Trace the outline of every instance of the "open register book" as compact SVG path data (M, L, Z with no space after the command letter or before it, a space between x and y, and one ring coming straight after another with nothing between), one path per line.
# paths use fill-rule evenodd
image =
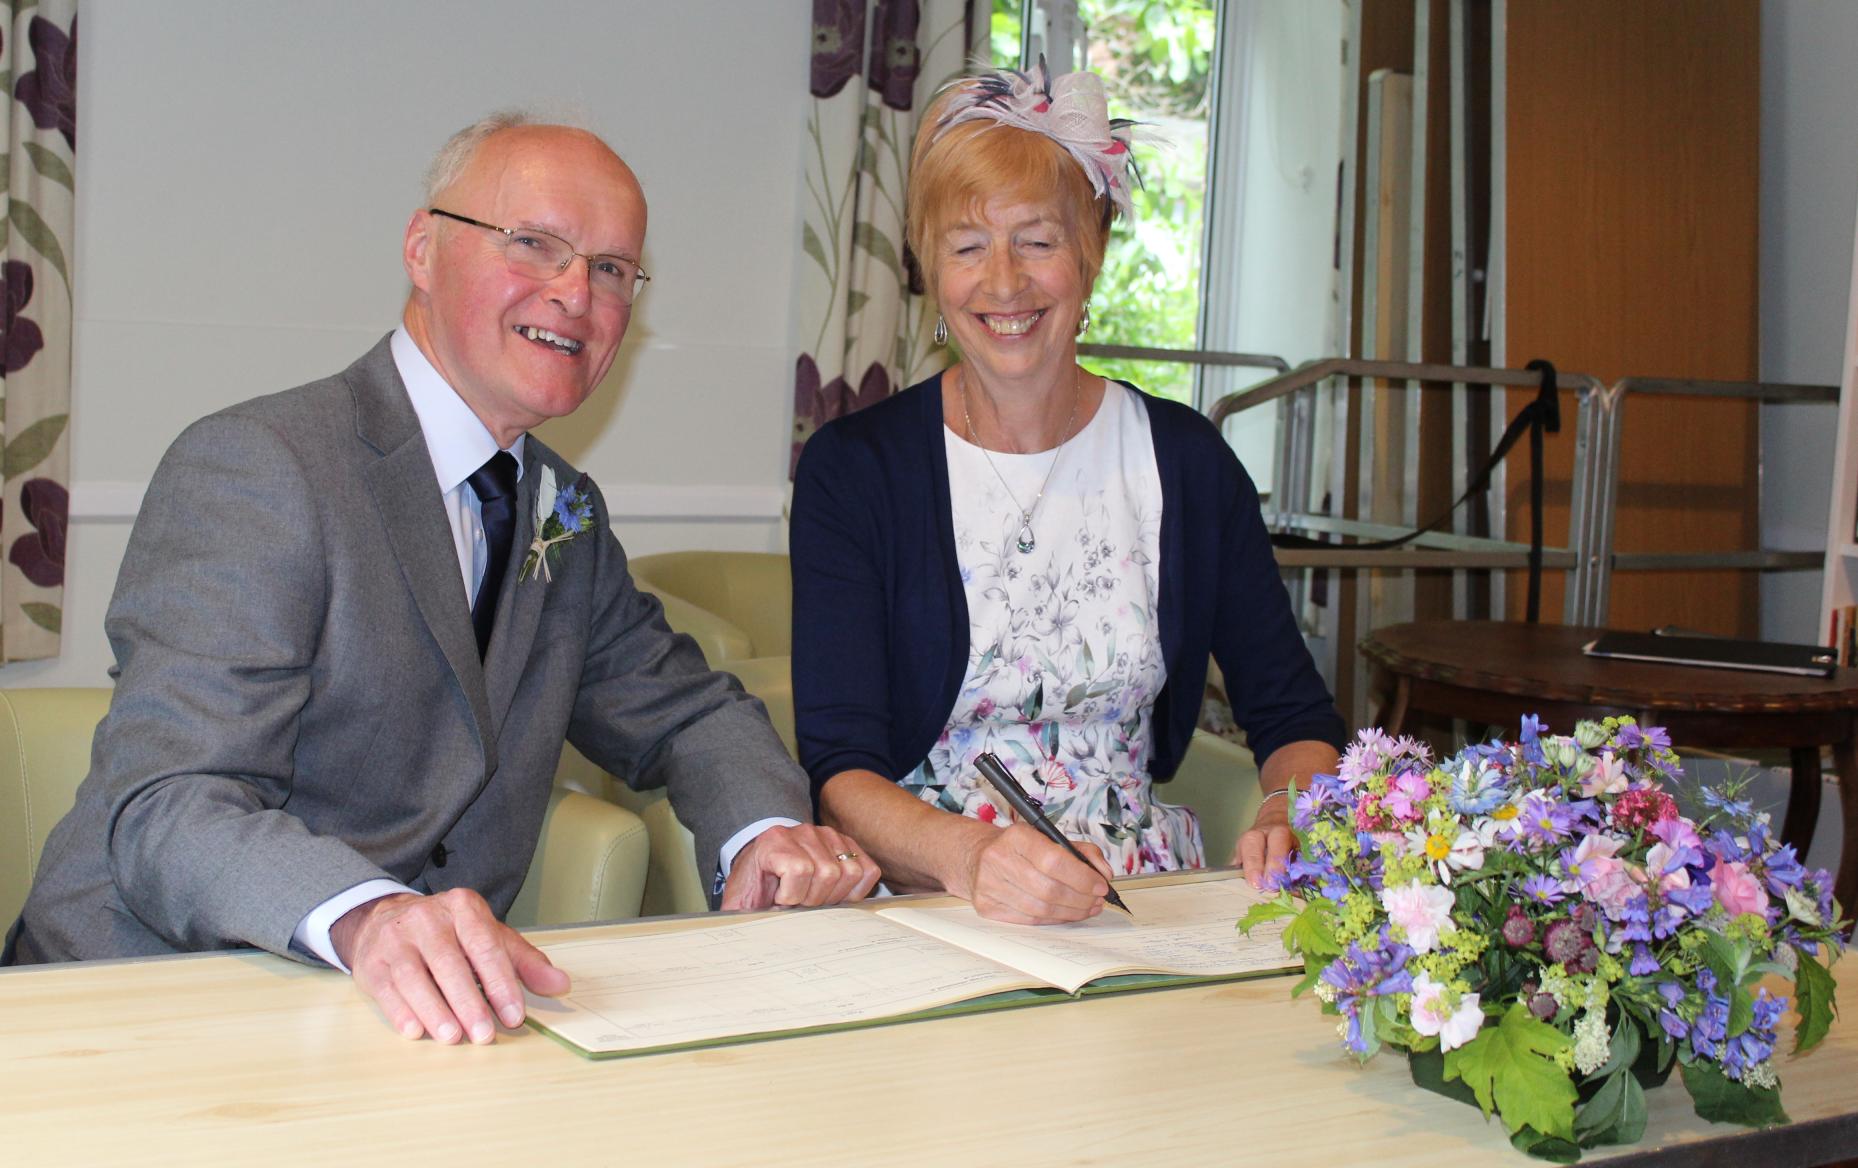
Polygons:
M1301 970L1281 946L1282 921L1240 935L1234 922L1263 897L1235 873L1226 877L1121 890L1135 917L1111 910L1078 925L1027 927L985 921L968 906L810 910L667 932L541 943L540 947L572 977L573 989L561 999L528 996L529 1023L587 1057L605 1058L717 1045L1065 1000L1074 996Z

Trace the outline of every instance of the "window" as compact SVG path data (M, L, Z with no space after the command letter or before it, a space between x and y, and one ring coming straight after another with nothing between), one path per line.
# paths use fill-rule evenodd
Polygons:
M1115 230L1093 300L1090 345L1251 354L1280 358L1289 366L1340 351L1334 260L1344 68L1340 50L1345 28L1343 0L993 0L991 42L996 65L1015 66L1044 54L1055 72L1085 66L1103 75L1113 115L1138 119L1166 143L1136 150L1144 186L1135 192L1136 218ZM1273 374L1271 368L1091 356L1091 367L1200 408ZM1231 419L1226 433L1262 490L1270 492L1276 443L1275 407L1264 407Z

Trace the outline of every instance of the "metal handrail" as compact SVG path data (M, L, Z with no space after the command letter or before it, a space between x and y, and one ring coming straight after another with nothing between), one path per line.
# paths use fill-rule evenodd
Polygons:
M1334 377L1388 381L1453 383L1486 391L1494 387L1538 388L1543 377L1538 370L1336 358L1306 362L1296 369L1220 399L1207 412L1217 426L1240 412L1284 398ZM1591 542L1595 523L1590 448L1607 428L1595 414L1605 406L1606 387L1596 377L1579 373L1558 373L1558 387L1577 396L1575 464L1568 547L1544 549L1543 566L1571 572L1563 611L1570 622L1587 610L1592 594L1591 575L1603 557ZM1404 570L1422 568L1477 569L1527 567L1526 546L1513 541L1454 533L1429 533L1413 542L1434 545L1420 554L1411 548L1356 549L1340 543L1332 549L1280 549L1277 559L1285 567ZM1278 525L1331 531L1346 535L1400 535L1409 530L1314 514L1293 509L1273 516Z
M1080 344L1075 347L1080 355L1116 359L1141 360L1180 364L1222 367L1245 367L1275 369L1281 372L1290 370L1291 366L1282 358L1274 355L1129 346L1109 344Z
M1535 388L1541 385L1541 374L1534 370L1336 358L1326 358L1303 363L1284 375L1220 398L1207 412L1216 425L1233 414L1279 398L1337 376L1383 380L1448 382L1487 386ZM1561 373L1557 375L1563 389L1601 391L1605 386L1591 375Z
M1594 532L1598 556L1588 570L1592 596L1585 624L1604 625L1614 570L1675 570L1705 568L1765 570L1823 567L1824 552L1795 552L1758 549L1729 552L1617 553L1612 548L1619 476L1619 455L1627 395L1739 398L1776 403L1837 403L1840 391L1837 386L1777 382L1643 377L1626 377L1614 383L1605 393L1606 424L1601 456L1593 461L1594 490L1600 527Z

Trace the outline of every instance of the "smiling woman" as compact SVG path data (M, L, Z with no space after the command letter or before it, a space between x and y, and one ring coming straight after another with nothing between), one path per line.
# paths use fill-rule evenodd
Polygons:
M1262 527L1255 488L1214 428L1191 410L1081 369L1076 352L1113 217L1130 209L1127 124L1109 118L1101 83L1089 73L1029 71L958 80L926 111L911 160L907 233L940 316L939 338L957 345L961 360L946 373L822 428L805 447L796 476L792 523L796 735L825 822L856 836L895 886L944 888L970 899L985 916L1030 924L1075 920L1100 912L1111 876L1205 865L1207 861L1193 809L1161 801L1155 784L1172 776L1193 729L1210 653L1226 668L1267 792L1334 765L1343 727L1297 633ZM983 753L995 754L1061 830L1084 843L1084 862L991 802L974 769ZM1255 881L1289 851L1283 800L1268 800L1237 854Z

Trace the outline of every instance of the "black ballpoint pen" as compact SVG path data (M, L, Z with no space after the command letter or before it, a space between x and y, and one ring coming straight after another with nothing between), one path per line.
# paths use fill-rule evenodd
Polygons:
M993 754L984 752L975 761L975 767L988 782L1006 801L1018 817L1064 849L1072 856L1089 867L1089 863L1070 840L1061 833L1034 803ZM1106 902L1132 917L1131 911L1111 885L1106 895Z

